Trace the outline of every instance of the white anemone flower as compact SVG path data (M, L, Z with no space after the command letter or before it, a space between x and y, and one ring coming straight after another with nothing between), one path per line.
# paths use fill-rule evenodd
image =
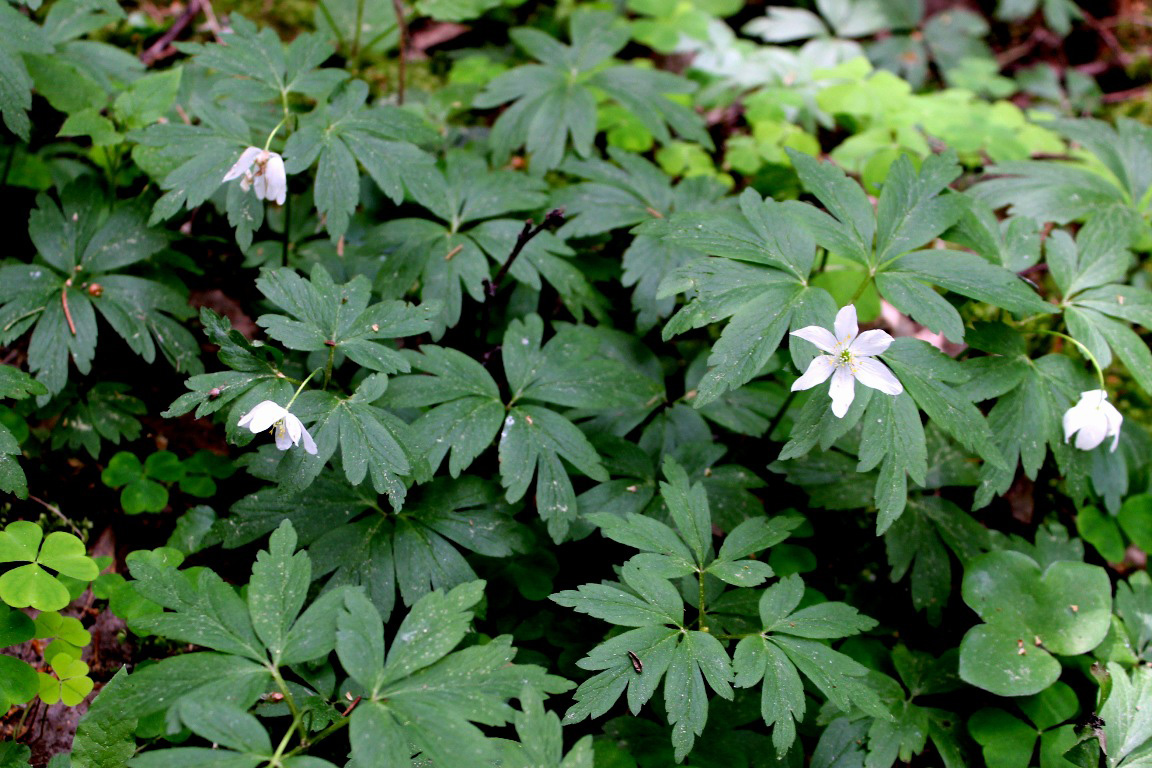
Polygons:
M1121 414L1107 399L1107 392L1102 390L1083 391L1077 404L1066 411L1063 417L1063 425L1066 443L1076 433L1075 447L1086 451L1094 449L1108 437L1112 437L1111 452L1115 452L1118 446L1119 436L1123 418Z
M818 326L810 326L794 331L791 335L807 340L828 354L816 356L803 375L792 384L792 391L807 390L831 378L829 393L834 415L843 419L854 399L854 385L856 381L894 397L904 391L902 385L885 365L872 357L886 351L894 339L883 330L871 330L859 333L856 308L850 304L837 313L832 331Z
M281 205L285 202L287 187L285 167L281 155L250 145L221 180L225 182L241 177L241 188L245 191L254 186L257 198L276 202Z
M270 400L266 400L259 403L239 420L238 426L247 427L255 434L273 428L277 448L283 451L294 445L299 445L302 438L305 450L310 454L316 455L317 447L313 439L298 417L289 412L286 408Z

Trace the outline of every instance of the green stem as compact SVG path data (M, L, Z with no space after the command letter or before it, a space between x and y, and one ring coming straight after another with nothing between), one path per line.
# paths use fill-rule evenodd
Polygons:
M288 758L294 756L325 739L329 736L347 726L351 718L345 717L321 731L306 744L300 745L287 754Z
M334 18L327 4L324 0L320 0L319 7L326 20L332 29L337 38L338 47L342 50L345 46L345 41L341 31Z
M1100 390L1106 390L1104 375L1102 368L1098 360L1092 352L1083 343L1068 335L1060 332L1049 330L1041 329L1036 331L1037 333L1055 336L1067 340L1076 346L1092 364L1095 370Z
M263 148L265 152L269 151L270 144L272 140L276 135L280 129L284 126L288 119L288 115L286 114L271 131L267 138ZM287 113L286 105L285 107L285 112Z
M330 382L334 363L334 359L336 350L335 346L331 346L329 350L328 358L326 364L322 389L326 390Z
M27 704L22 712L20 719L12 733L13 740L17 740L21 736L25 721L31 709L35 702Z
M870 285L874 278L874 274L870 272L861 283L848 303L853 304L861 297L866 288Z
M271 666L270 671L293 717L293 727L297 729L299 733L299 737L302 742L308 737L304 727L301 714L284 680L277 667ZM277 751L277 756L281 755L287 744L287 739L292 730L291 727L281 743L281 747Z
M16 150L16 143L14 142L11 146L5 162L2 175L0 175L0 186L6 187L8 184L8 177L13 163Z
M303 390L308 381L321 370L318 368L310 373L300 384L292 398L285 407L286 410L290 410L291 406Z
M705 596L705 590L703 580L703 572L698 572L699 597L698 612L699 613L697 622L699 630L704 631L707 629L705 622L706 613Z

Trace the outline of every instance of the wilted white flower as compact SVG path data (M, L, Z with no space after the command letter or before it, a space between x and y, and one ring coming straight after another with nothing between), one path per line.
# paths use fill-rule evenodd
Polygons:
M1107 392L1102 390L1083 391L1077 404L1067 410L1063 417L1063 425L1066 443L1076 433L1075 447L1081 450L1092 450L1102 443L1108 436L1113 438L1111 449L1112 453L1117 449L1121 425L1123 421L1122 415L1107 399Z
M886 365L872 358L887 349L894 339L883 330L871 330L859 333L856 310L853 304L840 309L835 319L833 332L818 326L808 326L790 334L807 340L828 354L817 356L802 376L792 384L792 391L807 390L832 377L829 391L834 415L843 418L854 399L854 383L857 379L863 384L889 395L899 395L904 389Z
M266 199L281 204L285 202L287 185L285 167L281 155L251 145L246 149L224 177L224 182L242 177L241 186L244 192L253 186L258 199Z
M302 437L305 450L310 454L316 455L317 447L313 439L298 417L292 414L284 407L270 400L266 400L259 403L239 420L238 426L243 427L247 426L254 434L259 433L274 427L276 445L279 450L286 450L293 445L299 445Z

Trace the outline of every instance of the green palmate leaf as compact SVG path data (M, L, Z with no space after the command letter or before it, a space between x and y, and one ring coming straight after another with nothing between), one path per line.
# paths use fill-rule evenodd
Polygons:
M863 429L861 437L858 471L867 471L879 467L874 493L877 510L877 534L883 534L903 512L907 500L908 478L920 485L925 484L927 468L927 447L922 423L913 399L906 392L894 397L874 393L863 416Z
M326 593L301 613L310 579L311 564L306 554L293 554L297 537L290 522L285 521L271 539L269 551L258 556L245 600L209 569L193 575L153 558L138 558L129 563L136 592L170 611L137 617L133 626L158 635L218 650L260 664L296 664L320 658L333 649L336 615L347 591L339 588Z
M158 181L165 194L155 203L149 223L153 224L171 218L183 208L193 209L201 205L219 189L223 178L246 147L252 144L251 130L241 115L194 96L186 108L199 118L199 123L190 125L175 121L155 123L130 134L129 138L138 143L137 154L150 153L150 167L162 168L163 178Z
M187 43L179 45L182 51L193 55L196 65L238 78L236 87L228 89L232 96L251 102L274 101L278 106L287 95L295 93L317 98L329 93L334 86L348 76L342 70L332 69L316 70L333 53L330 44L320 34L301 34L285 46L272 28L258 26L237 13L227 33L219 43Z
M1054 122L1050 127L1080 144L1090 153L1081 162L1031 161L1001 164L988 169L994 176L973 187L973 193L996 209L1010 204L1010 212L1045 222L1067 223L1088 218L1098 213L1111 210L1126 224L1125 228L1134 237L1140 230L1140 219L1147 217L1150 202L1148 192L1152 184L1152 161L1147 152L1149 128L1137 121L1121 118L1114 128L1098 120L1062 120Z
M454 479L492 444L504 419L505 413L498 386L483 366L458 350L423 344L419 353L411 353L406 357L414 368L430 375L401 377L392 382L386 395L386 402L393 407L433 407L412 423L412 430L428 461L430 471L436 473L445 457L449 455L449 472Z
M580 157L589 157L595 136L597 94L604 94L633 114L656 139L666 143L671 139L670 130L710 147L711 142L696 114L667 98L667 94L690 92L694 88L688 81L668 73L623 66L603 66L628 42L630 32L610 14L593 11L572 14L570 26L571 45L565 45L534 29L516 29L510 33L518 46L542 63L518 67L494 79L473 102L480 109L512 103L494 123L492 138L493 153L501 159L522 145L533 158L533 171L542 172L559 165L569 144Z
M986 505L995 495L1006 492L1014 478L1017 462L1029 477L1034 479L1050 449L1060 464L1065 467L1075 458L1063 441L1060 417L1083 389L1089 388L1089 377L1064 355L1049 355L1033 361L1017 356L992 359L996 366L975 366L982 357L968 363L983 374L980 382L975 378L963 387L978 401L1001 393L999 399L988 415L988 422L1010 469L1006 470L989 462L980 468L980 483L976 497L976 508Z
M50 54L54 48L43 30L11 5L5 5L0 11L0 22L7 31L0 43L0 112L8 129L24 141L29 139L31 125L27 112L31 109L33 82L22 56L26 53Z
M964 566L975 556L989 550L991 546L988 531L958 507L945 499L933 496L911 496L903 515L888 529L884 540L893 583L910 573L912 604L918 610L925 610L931 624L938 625L952 588L952 568L948 554L950 549Z
M1106 572L1100 567L1061 559L1043 570L1032 558L1018 552L1000 551L976 557L966 570L963 586L964 600L987 622L970 630L960 644L960 675L965 681L1003 696L1017 696L1040 692L1060 675L1060 663L1049 654L1075 655L1092 650L1104 639L1110 625L1111 587Z
M200 417L219 411L228 406L227 430L229 438L233 440L249 432L236 427L240 417L262 400L287 402L294 390L278 371L282 353L271 347L254 345L232 327L230 321L203 307L200 312L200 320L209 339L219 347L218 359L233 370L193 376L184 383L190 391L174 401L162 415L169 418L183 415L195 409L195 416Z
M674 315L662 331L665 338L721 320L729 320L708 358L709 371L700 382L693 405L698 408L714 401L725 392L740 387L759 374L777 349L786 332L815 324L830 325L829 319L835 312L835 302L824 289L806 286L791 274L771 267L735 261L736 257L725 259L710 259L692 263L678 270L662 285L661 296L689 291L692 300ZM806 248L814 255L812 239L807 239Z
M565 238L590 236L671 216L675 213L713 212L728 206L720 199L724 188L712 179L701 177L686 179L674 187L666 174L642 157L609 147L609 155L619 166L594 158L584 160L570 159L563 164L564 171L588 180L556 191L555 202L564 207L567 221L557 234ZM632 301L640 330L646 330L673 311L675 303L673 297L656 298L660 282L673 270L699 256L698 252L669 238L642 234L634 237L623 255L623 286L634 286Z
M197 347L188 331L173 320L190 316L183 294L166 284L118 272L151 257L166 246L167 238L160 232L146 227L142 213L131 206L104 210L95 191L85 183L73 183L61 194L61 205L42 194L29 220L29 231L40 257L32 265L13 264L0 268L0 340L7 343L32 329L29 345L29 367L52 394L61 391L68 378L69 358L81 373L89 373L96 349L97 313L148 363L155 359L157 346L177 370L200 372Z
M1100 718L1109 717L1104 723L1101 741L1107 741L1106 762L1107 768L1119 768L1126 765L1136 768L1147 763L1152 756L1152 727L1141 714L1152 698L1152 678L1147 667L1137 667L1129 673L1117 663L1108 663L1111 690L1099 712Z
M1010 467L995 444L994 436L983 416L964 394L951 386L965 381L968 377L962 366L927 343L910 339L899 339L894 341L885 354L885 361L891 366L916 404L942 429L965 448L976 453L987 462L1001 469Z
M0 365L0 398L23 399L33 395L42 395L47 394L46 388L29 375L13 365Z
M83 446L94 460L99 457L102 441L108 441L118 446L122 440L131 441L139 437L142 427L141 422L135 417L147 413L144 402L128 394L129 385L116 382L99 382L89 389L84 398L75 402L64 411L60 424L53 432L52 439L53 451L65 445L74 452Z
M386 373L410 370L407 361L381 340L414 336L428 331L440 309L436 304L417 307L396 301L376 303L369 306L371 287L367 279L360 275L344 285L336 285L327 271L321 265L315 265L308 281L291 269L265 270L256 284L267 298L286 311L288 315L264 314L256 321L267 333L291 349L316 352L341 353L365 368Z
M453 652L468 631L474 606L483 595L483 582L471 582L446 593L431 592L415 604L386 648L382 621L374 606L358 593L349 594L339 618L336 642L337 655L365 697L350 720L352 755L358 761L390 768L410 765L410 744L426 758L443 765L480 764L494 757L496 745L472 724L501 725L513 719L515 713L505 701L520 694L525 684L538 693L564 691L568 685L535 667L510 664L512 650L505 636L487 644Z
M751 518L733 529L716 557L711 547L712 519L703 485L690 483L687 473L670 458L663 469L668 481L661 484L661 494L674 527L643 515L590 514L589 518L610 538L643 551L621 568L623 583L588 584L552 595L552 601L609 622L634 629L615 636L593 649L577 666L598 672L576 690L577 703L565 714L566 723L604 714L626 690L629 707L634 715L653 696L662 678L674 750L678 762L688 754L707 723L708 697L705 685L724 698L731 698L732 669L728 654L706 626L690 631L684 621L684 599L667 578L705 572L736 586L755 586L773 574L771 568L759 561L742 558L780 543L800 522L798 518ZM800 637L837 637L875 625L870 619L861 619L848 606L829 604L797 612L789 631Z
M429 127L411 113L394 107L365 108L369 88L363 81L355 80L350 82L332 98L302 120L299 128L285 144L285 168L288 173L300 173L317 164L314 197L318 210L325 219L328 232L334 237L343 236L360 199L360 167L389 198L398 203L403 199L407 178L434 172L433 159L414 144L434 141L436 137Z
M490 277L489 258L501 264L508 258L523 222L497 218L515 212L539 208L546 202L543 183L525 174L508 171L491 171L481 155L457 149L446 154L443 169L417 167L404 179L412 197L434 215L438 221L410 218L392 220L371 232L367 241L374 257L386 251L383 269L377 274L376 287L386 298L401 298L418 286L423 301L439 301L443 309L433 333L437 337L459 321L464 291L476 301L484 300L483 283ZM522 257L527 264L513 267L511 275L521 281L538 286L540 276L556 284L563 297L591 292L583 280L556 266L558 255L568 255L566 247L544 232L529 243Z
M512 510L500 502L498 487L467 475L456 481L439 478L417 492L394 522L374 513L351 524L342 524L348 516L344 503L335 507L325 526L330 530L315 538L309 548L317 578L332 573L327 585L362 585L379 612L386 618L392 614L398 590L405 605L411 605L433 589L445 590L476 578L476 573L457 547L491 557L506 557L526 549L526 533L511 517ZM299 505L292 516L314 516L314 507Z
M581 738L565 756L563 752L562 728L559 718L553 713L545 711L542 699L538 693L526 687L519 696L521 711L515 715L515 725L519 742L502 742L500 756L501 764L513 768L593 768L593 744L591 735Z
M122 667L101 689L101 695L94 701L78 724L72 747L71 762L77 768L109 768L116 765L122 765L135 754L136 745L133 733L137 724L137 714L122 707L120 697L128 683L128 670Z
M876 694L860 679L867 669L850 658L808 638L832 638L848 636L874 627L876 622L843 603L824 603L796 610L804 591L803 581L793 574L763 591L759 603L761 632L746 637L737 644L733 660L736 687L747 688L762 683L761 715L766 725L773 726L773 742L779 755L784 756L796 738L795 724L804 718L806 706L801 675L807 678L842 710L856 706L877 717L886 717L887 713Z
M394 508L399 509L407 492L405 479L422 470L421 459L409 427L395 415L373 404L383 393L387 385L385 374L375 374L363 380L353 395L345 398L329 392L314 390L301 393L295 409L301 419L312 424L309 428L319 450L314 456L302 451L290 451L279 464L277 479L288 488L299 490L312 483L339 448L345 478L354 486L369 479L376 492L386 494Z

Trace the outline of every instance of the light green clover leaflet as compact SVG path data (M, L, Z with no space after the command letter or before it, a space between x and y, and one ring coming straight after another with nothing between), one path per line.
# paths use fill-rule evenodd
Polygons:
M86 676L89 670L88 665L61 652L50 661L57 678L45 673L38 673L39 681L39 696L44 703L51 705L61 700L66 706L76 706L93 690L94 682Z
M45 537L38 525L25 521L16 521L8 525L0 535L0 562L28 562L0 576L0 599L12 607L32 607L39 610L59 610L69 603L68 590L57 578L44 569L50 568L63 575L86 581L93 579L100 573L97 563L86 555L84 544L74 535L63 532L54 532Z
M970 629L960 644L959 675L968 683L1005 697L1035 694L1053 684L1061 673L1061 664L1051 654L1076 655L1090 651L1102 642L1110 625L1112 598L1108 574L1100 567L1073 561L1057 561L1043 570L1032 558L1016 551L998 551L975 557L966 570L962 587L963 600L987 622Z

